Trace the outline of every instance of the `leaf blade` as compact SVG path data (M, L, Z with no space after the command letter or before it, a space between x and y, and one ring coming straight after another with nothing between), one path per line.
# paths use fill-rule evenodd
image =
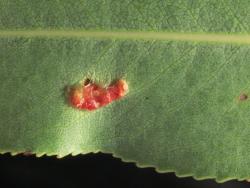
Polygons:
M79 1L71 7L70 2L65 0L58 3L54 1L49 3L30 1L18 1L16 5L9 1L0 2L6 9L0 12L1 24L0 41L0 79L1 83L0 94L0 112L1 116L0 129L0 151L17 153L27 151L43 154L64 156L71 153L75 154L101 151L109 152L126 160L134 161L141 166L152 166L163 172L175 171L178 176L193 176L199 179L206 178L215 178L219 181L224 181L232 178L245 179L249 177L249 141L248 137L249 102L238 102L238 96L243 92L249 94L249 65L247 60L249 56L249 46L237 44L214 43L191 41L187 42L177 41L181 33L173 41L165 40L129 40L132 38L123 38L119 40L113 36L107 39L92 37L67 37L29 36L2 37L1 33L7 30L16 32L20 29L32 31L37 35L36 29L46 28L42 31L57 29L67 30L69 27L75 29L102 29L101 32L115 32L119 29L129 32L146 32L153 28L153 33L187 32L198 32L203 31L206 35L213 36L210 32L224 32L226 37L234 36L233 34L248 32L248 21L239 13L233 14L229 10L233 8L247 11L250 7L243 3L236 4L231 1L203 1L189 7L189 11L195 13L183 17L183 8L177 9L178 5L185 5L186 1L160 1L163 7L147 6L139 1L134 1L132 7L147 10L154 7L152 14L140 15L140 11L129 10L125 5L129 1L106 1L108 6L96 5L91 1ZM65 101L65 86L73 84L89 76L105 85L116 78L123 77L129 82L130 91L125 99L94 112L83 112L70 108ZM162 19L155 18L160 10L168 10L170 14L177 10L174 20L180 20L175 24L171 23L164 28ZM199 17L205 24L205 28L189 27L195 24L194 18L201 13L196 11L200 9L204 2L203 17ZM123 23L104 17L111 15L119 20L126 19ZM128 18L123 14L117 16L117 12L126 11L131 14ZM11 19L10 13L17 8L16 19ZM248 36L238 34L242 41L247 41ZM234 23L236 27L226 27L227 21ZM34 15L32 18L25 13L26 9ZM210 15L214 18L219 17L218 21L211 22ZM99 7L102 11L98 12L92 10ZM47 11L51 13L49 17L45 18ZM86 8L86 14L79 13ZM228 16L218 17L223 13ZM227 12L221 11L223 6ZM108 10L113 5L113 11ZM56 11L51 14L53 7ZM192 19L188 23L185 19Z

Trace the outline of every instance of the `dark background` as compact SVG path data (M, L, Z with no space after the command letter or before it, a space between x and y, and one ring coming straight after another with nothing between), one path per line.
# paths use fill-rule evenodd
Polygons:
M230 188L234 187L241 188L250 187L250 183L246 182L231 181L221 184L216 183L214 180L207 180L197 181L192 178L177 178L173 173L159 174L152 168L138 168L132 163L123 163L120 159L114 158L108 154L100 154L79 155L74 157L70 156L60 159L55 158L57 157L45 157L37 158L34 156L25 156L21 155L13 156L6 154L0 155L0 167L1 171L0 178L0 186L12 188L17 187L65 187L69 188L80 187L115 187L119 188L123 187L130 188L138 188L142 187L144 188L163 187L200 188L204 188L208 187L213 188Z

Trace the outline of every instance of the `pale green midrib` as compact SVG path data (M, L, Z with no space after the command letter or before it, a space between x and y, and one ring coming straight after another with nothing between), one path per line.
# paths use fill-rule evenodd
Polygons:
M19 37L33 38L34 37L57 38L57 37L76 38L81 38L88 37L86 38L120 39L145 40L162 40L181 41L204 42L229 43L250 44L250 35L231 34L201 33L180 33L168 32L134 31L87 31L83 30L79 31L71 30L16 30L12 31L8 30L0 30L0 38Z

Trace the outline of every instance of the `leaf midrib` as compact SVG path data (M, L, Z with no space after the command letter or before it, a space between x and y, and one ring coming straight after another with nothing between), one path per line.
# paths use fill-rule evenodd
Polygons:
M142 31L99 31L77 30L39 30L36 29L32 30L0 30L0 38L19 37L32 38L36 37L55 38L61 37L72 38L95 38L104 39L137 40L161 40L180 41L201 42L225 43L227 43L250 44L250 35L246 34L239 34L205 33L192 33L184 32L180 33L176 32L164 32Z

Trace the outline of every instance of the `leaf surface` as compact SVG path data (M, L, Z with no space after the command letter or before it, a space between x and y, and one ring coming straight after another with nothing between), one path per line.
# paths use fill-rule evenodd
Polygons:
M28 151L39 155L57 155L61 157L67 155L94 152L108 152L127 161L135 161L140 167L153 166L160 172L175 172L179 176L193 176L198 179L213 178L224 181L235 178L246 179L250 177L250 127L250 100L238 100L241 94L250 95L250 46L250 36L246 33L250 32L250 4L245 1L225 0L199 0L182 1L170 0L137 0L133 1L123 0L60 0L55 1L35 0L1 0L0 6L0 152L18 153ZM129 93L124 98L96 111L90 112L73 109L67 104L66 87L81 81L86 78L90 78L105 85L118 78L123 78L129 83Z

